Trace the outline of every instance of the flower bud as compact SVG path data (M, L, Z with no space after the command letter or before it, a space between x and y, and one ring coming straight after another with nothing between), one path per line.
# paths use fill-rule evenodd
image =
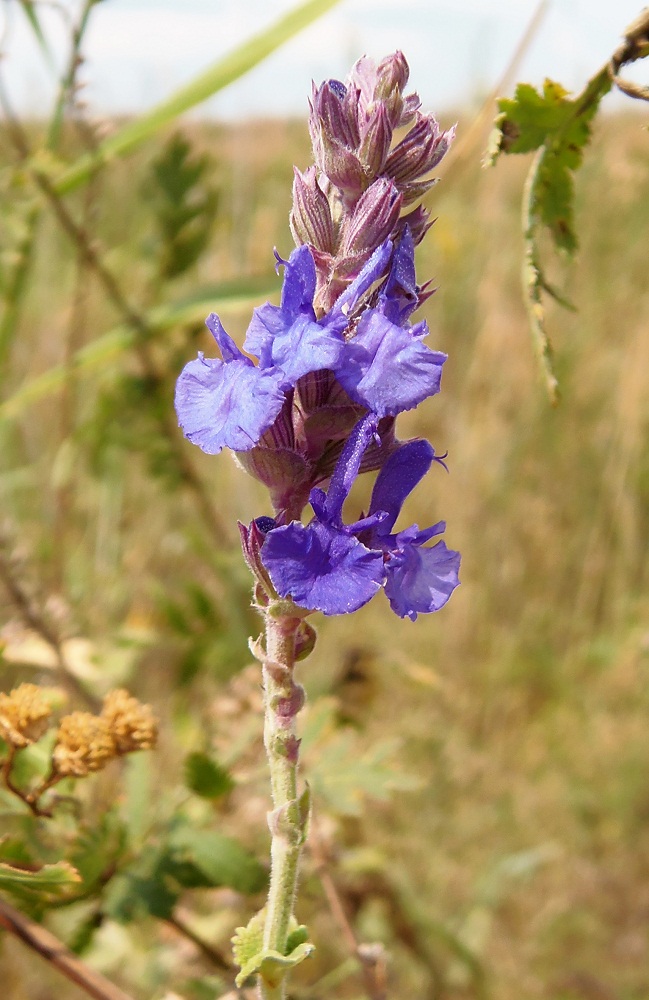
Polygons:
M357 123L355 102L350 103L347 87L341 82L336 80L325 81L319 88L313 88L313 96L309 118L309 128L315 152L316 143L334 139L351 148L355 148L360 140Z
M323 144L320 160L316 156L316 162L319 168L341 192L345 204L353 204L366 187L366 175L359 158L352 150L336 140L332 139Z
M296 631L295 638L295 659L298 661L306 659L310 654L314 648L317 637L316 629L304 619L300 623Z
M257 603L264 604L268 602L269 596L276 596L275 592L262 560L261 551L267 532L276 526L275 519L267 517L258 517L247 526L238 521L243 555L247 565L254 577L261 592L255 595Z
M442 133L435 118L431 115L425 115L417 113L414 125L404 138L389 154L386 164L385 172L392 177L400 188L430 172L441 160L447 151L454 136L454 128Z
M318 183L315 167L310 167L303 174L296 168L294 169L293 206L290 217L290 226L296 245L309 244L326 253L333 253L335 249L334 234L334 227L328 200Z
M341 252L346 255L352 255L363 251L367 251L358 266L358 272L376 247L381 245L392 232L398 220L402 202L402 198L393 182L386 178L379 178L372 183L359 199L354 208L345 231Z
M403 108L403 91L408 81L409 75L409 69L408 64L402 52L398 51L381 60L377 68L377 82L374 92L374 100L382 102L393 128L399 125Z
M379 103L374 107L364 128L359 148L359 158L369 178L376 177L382 170L389 152L390 145L392 140L392 127L388 111L383 103Z

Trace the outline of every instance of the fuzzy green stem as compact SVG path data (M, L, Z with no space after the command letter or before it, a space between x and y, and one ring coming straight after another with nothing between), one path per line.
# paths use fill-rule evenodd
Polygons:
M298 750L299 744L296 734L296 715L302 703L303 691L293 681L296 631L300 622L299 618L266 614L266 656L263 667L265 706L264 742L269 763L273 809L269 816L271 835L271 873L264 931L264 947L285 954L297 884L300 854L304 836L305 819L302 815L297 789ZM285 986L272 987L259 978L259 995L262 1000L281 1000L285 995Z

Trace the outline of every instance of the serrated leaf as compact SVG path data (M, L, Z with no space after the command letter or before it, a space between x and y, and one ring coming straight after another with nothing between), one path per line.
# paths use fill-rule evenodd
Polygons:
M554 133L565 123L573 102L567 99L567 93L561 85L547 79L540 94L532 85L524 83L517 85L514 98L504 98L497 101L500 113L496 121L495 126L501 137L497 152L514 153L526 153L537 149L546 142L548 136Z
M5 863L0 863L0 889L23 898L55 899L64 896L81 882L81 878L78 872L69 863L62 861L50 865L46 865L35 871L24 870Z
M490 158L492 163L500 153L523 153L543 149L537 168L531 177L528 204L532 222L536 219L549 228L558 247L573 253L577 244L573 223L573 179L571 173L581 165L584 148L590 137L590 124L599 107L599 102L607 89L607 79L599 73L581 93L572 98L558 82L546 80L541 93L529 84L519 84L513 99L500 99L499 104L500 113L495 123L495 133L490 142Z
M541 93L529 84L518 84L514 98L499 101L499 112L488 146L486 162L493 164L501 153L521 153L538 150L525 184L523 200L523 233L525 245L522 275L533 345L537 354L550 402L555 406L559 399L558 386L552 363L552 347L546 330L543 293L549 293L562 302L546 280L540 260L538 236L541 227L547 228L557 248L573 254L578 246L574 222L574 173L581 165L585 147L590 137L591 123L605 94L612 88L612 73L608 63L589 80L583 90L573 98L559 83L546 80Z
M253 915L246 926L241 926L236 929L232 939L233 957L236 964L241 968L247 965L262 949L265 917L265 908Z
M212 799L218 798L230 792L234 787L234 783L227 771L206 755L199 752L189 754L185 761L185 782L189 788L201 797Z

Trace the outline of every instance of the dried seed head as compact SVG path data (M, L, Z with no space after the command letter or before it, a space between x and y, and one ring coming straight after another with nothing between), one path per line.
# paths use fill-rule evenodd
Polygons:
M0 734L8 744L16 748L23 748L36 742L47 730L52 710L44 690L34 684L24 683L7 694L0 693Z
M117 689L108 693L104 699L101 717L108 726L116 751L119 755L143 749L150 749L155 746L157 738L157 721L150 706L141 703L124 689Z
M116 755L116 747L107 721L103 718L90 713L77 711L61 719L52 758L52 766L55 773L62 777L83 777L92 772L102 769L110 759Z

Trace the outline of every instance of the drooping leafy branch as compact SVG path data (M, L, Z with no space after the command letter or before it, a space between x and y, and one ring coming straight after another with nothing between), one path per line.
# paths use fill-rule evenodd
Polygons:
M558 401L558 384L552 363L552 350L546 327L543 293L549 294L564 306L571 307L548 282L540 260L539 239L542 229L548 230L557 249L572 255L579 246L574 221L574 175L582 163L585 148L590 138L592 122L604 97L615 87L634 99L649 100L649 88L622 79L619 74L622 67L649 55L649 8L625 30L623 41L608 61L587 83L581 92L573 97L557 82L546 80L540 92L529 84L518 84L514 97L498 100L499 109L487 152L487 164L494 164L500 154L536 152L524 187L522 211L524 250L522 280L534 345L540 360L542 374L550 400L555 405Z

